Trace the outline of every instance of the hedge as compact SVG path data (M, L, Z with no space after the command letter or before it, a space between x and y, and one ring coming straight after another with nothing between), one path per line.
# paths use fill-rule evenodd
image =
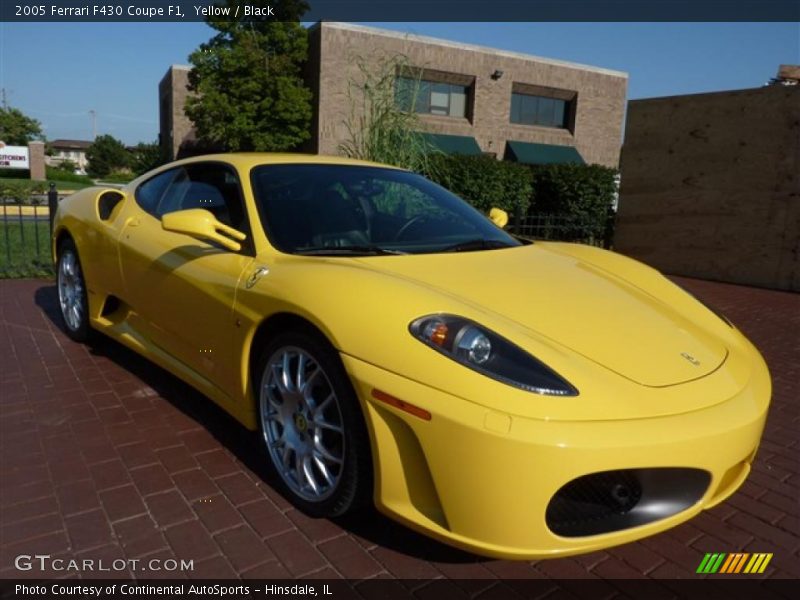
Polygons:
M493 206L506 210L512 218L518 206L523 214L527 211L532 193L531 172L528 167L515 163L497 160L491 156L479 155L475 156L435 154L430 156L428 171L423 174L464 199L483 212L488 212Z
M592 236L597 237L603 236L617 191L617 170L599 165L554 164L530 166L533 180L533 195L528 214L545 214L574 217L576 223L585 223L577 227L582 230L567 233L580 238Z
M37 181L12 181L0 179L0 200L9 201L21 204L27 203L32 195L46 193L48 186L47 182Z
M78 175L73 172L59 169L54 167L46 166L46 179L54 181L65 181L90 185L93 185L93 179L85 175Z
M45 176L48 181L57 181L78 183L93 186L93 180L89 177L85 175L78 175L71 171L65 170L50 166L46 166L46 171ZM30 180L30 171L27 169L0 169L0 180L5 178L12 179L21 179Z
M616 184L617 170L599 165L554 164L531 166L534 194L529 213L566 214L580 216L604 216L613 203L617 188Z
M111 172L107 175L101 178L100 177L100 181L107 183L126 184L133 180L137 176L129 170L124 171L116 170Z
M564 240L608 239L614 201L617 191L618 170L598 165L560 164L531 166L507 161L499 161L484 155L474 156L434 154L429 157L429 169L424 175L462 197L484 213L494 206L508 211L512 225L518 207L522 215L569 217L567 221L556 219L561 223L558 234Z

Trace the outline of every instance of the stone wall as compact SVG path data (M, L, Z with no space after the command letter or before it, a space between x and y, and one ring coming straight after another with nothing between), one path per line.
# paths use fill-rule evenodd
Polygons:
M625 142L622 154L622 181L614 248L668 273L800 292L800 86L772 86L757 89L631 101L628 107Z

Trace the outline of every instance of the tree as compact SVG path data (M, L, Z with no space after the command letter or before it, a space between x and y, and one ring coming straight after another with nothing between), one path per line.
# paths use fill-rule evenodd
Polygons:
M87 172L91 177L100 178L106 176L113 171L128 168L130 165L131 159L130 154L122 142L110 135L100 135L87 150L86 157L88 161Z
M189 56L193 68L189 74L189 90L195 94L187 99L186 114L195 126L198 141L202 146L232 151L291 151L310 137L311 105L312 93L303 80L303 69L307 56L307 33L298 20L309 8L304 0L287 0L279 3L259 0L246 2L249 6L264 7L272 5L273 17L250 16L248 21L224 21L210 17L207 21L218 33ZM239 0L226 0L232 15Z
M28 117L18 109L9 107L7 108L0 108L0 140L9 145L27 145L29 141L40 140L44 138L40 122L35 119Z
M161 147L157 142L147 143L141 142L133 148L131 164L130 165L136 177L167 162Z

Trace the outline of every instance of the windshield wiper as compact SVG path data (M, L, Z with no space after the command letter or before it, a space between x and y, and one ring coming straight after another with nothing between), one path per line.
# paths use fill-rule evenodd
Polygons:
M327 255L332 256L342 256L387 255L403 255L408 253L401 251L388 249L375 245L348 245L344 246L322 246L303 249L296 251L296 254L314 256L323 256Z
M489 240L481 238L478 238L457 243L450 246L447 246L440 250L440 252L456 252L471 251L512 247L512 244L498 240Z

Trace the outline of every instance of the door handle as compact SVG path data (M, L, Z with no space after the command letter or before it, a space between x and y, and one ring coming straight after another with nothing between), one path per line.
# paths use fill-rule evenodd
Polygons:
M125 223L126 227L135 227L139 225L141 221L139 217L129 217Z
M245 282L246 289L252 288L258 281L261 277L269 273L269 268L265 266L261 266L254 270Z

